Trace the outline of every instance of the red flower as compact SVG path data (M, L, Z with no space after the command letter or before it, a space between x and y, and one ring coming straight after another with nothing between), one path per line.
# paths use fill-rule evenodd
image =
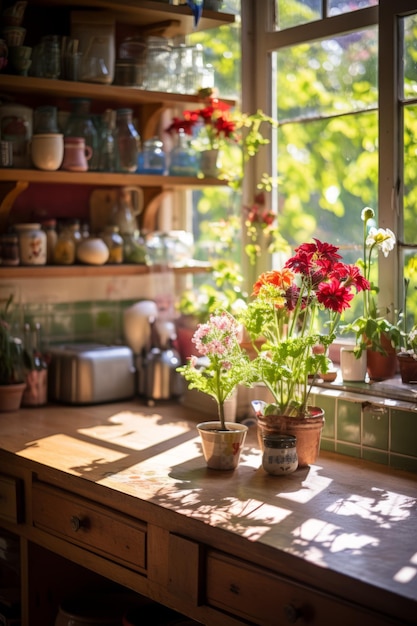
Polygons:
M321 283L317 292L317 299L319 303L323 304L326 308L338 313L342 313L344 309L348 308L350 306L350 302L355 295L336 278L332 278L329 282L325 282Z

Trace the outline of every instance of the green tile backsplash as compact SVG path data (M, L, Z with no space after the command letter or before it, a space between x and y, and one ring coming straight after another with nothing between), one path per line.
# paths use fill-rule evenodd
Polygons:
M330 451L356 458L363 459L417 473L417 405L411 401L393 400L388 394L384 397L372 396L359 390L353 391L335 388L314 387L311 403L323 408L325 412L325 423L321 440L321 449ZM123 342L123 309L141 298L130 300L97 300L89 302L48 303L25 303L24 308L24 321L41 323L44 348L51 344L80 341L92 341L112 344ZM249 408L248 414L253 414Z

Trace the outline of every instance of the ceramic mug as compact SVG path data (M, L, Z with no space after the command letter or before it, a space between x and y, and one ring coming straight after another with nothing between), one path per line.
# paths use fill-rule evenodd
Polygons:
M59 169L63 161L64 153L64 139L62 134L56 133L44 133L40 134L33 134L31 141L31 156L33 165L38 169L48 171L55 171Z
M62 165L62 170L73 171L88 171L88 161L92 156L92 147L85 145L85 139L81 137L64 137L64 157Z

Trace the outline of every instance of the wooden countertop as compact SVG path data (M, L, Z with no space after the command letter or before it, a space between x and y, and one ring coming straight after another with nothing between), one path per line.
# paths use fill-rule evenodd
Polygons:
M172 529L187 527L187 535L279 571L302 582L324 588L357 602L368 601L370 592L375 595L375 605L382 611L397 601L400 616L415 624L417 608L417 479L415 475L381 466L324 452L320 454L317 464L286 476L270 476L263 471L254 427L250 429L239 467L234 473L206 469L196 428L199 416L179 405L165 404L151 408L135 401L87 407L49 406L0 414L0 449L17 456L23 466L62 477L62 488L78 488L82 495L102 493L104 503L113 496L123 511L123 500L140 499L140 505L156 515L172 515Z

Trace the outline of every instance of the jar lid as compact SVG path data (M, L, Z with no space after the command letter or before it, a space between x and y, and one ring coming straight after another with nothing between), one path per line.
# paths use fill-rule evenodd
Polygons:
M279 448L283 449L288 448L292 448L296 446L296 437L292 435L271 434L267 434L263 436L264 446L271 448Z

